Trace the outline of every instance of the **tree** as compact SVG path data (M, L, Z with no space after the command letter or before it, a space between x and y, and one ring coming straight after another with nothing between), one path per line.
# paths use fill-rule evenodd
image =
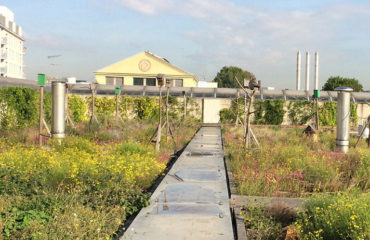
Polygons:
M253 73L251 73L242 69L238 67L232 66L224 66L217 74L214 80L214 81L218 83L218 87L221 88L239 88L239 86L235 79L235 77L237 77L239 81L243 82L244 78L245 79L251 80L255 82L256 78Z
M345 78L337 76L335 77L330 77L324 85L323 88L324 91L334 91L335 88L338 87L344 86L352 88L354 92L359 92L363 91L363 87L356 78Z

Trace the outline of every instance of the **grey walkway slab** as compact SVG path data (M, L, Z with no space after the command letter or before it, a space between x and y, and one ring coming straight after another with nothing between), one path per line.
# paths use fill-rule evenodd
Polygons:
M202 127L188 145L185 150L162 181L151 197L149 206L142 209L127 230L121 240L199 240L201 239L224 240L230 240L234 239L233 229L230 211L229 200L226 176L223 159L223 154L220 127Z

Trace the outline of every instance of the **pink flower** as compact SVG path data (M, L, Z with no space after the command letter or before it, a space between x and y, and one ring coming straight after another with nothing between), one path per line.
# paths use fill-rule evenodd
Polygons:
M138 175L137 178L143 178L143 176L142 175Z

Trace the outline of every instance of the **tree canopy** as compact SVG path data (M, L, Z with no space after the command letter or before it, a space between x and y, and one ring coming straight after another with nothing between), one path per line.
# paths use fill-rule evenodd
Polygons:
M256 78L254 74L238 67L232 66L224 66L217 74L214 80L214 81L218 83L218 87L221 88L239 88L239 86L235 79L236 76L240 82L243 84L244 79L247 79L255 82Z
M324 91L334 91L335 88L338 87L344 86L352 88L354 92L359 92L363 91L363 87L356 78L345 78L337 76L335 77L330 77L324 85L323 88Z

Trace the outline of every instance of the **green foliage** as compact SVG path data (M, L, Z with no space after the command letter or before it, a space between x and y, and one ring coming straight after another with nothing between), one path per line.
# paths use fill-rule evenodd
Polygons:
M74 122L78 123L80 122L87 121L88 119L88 117L86 116L88 109L88 107L84 99L81 97L77 95L69 95L68 98L68 104L69 112Z
M343 86L352 88L354 92L361 92L363 91L363 87L356 78L345 78L337 76L335 77L330 77L324 85L323 88L324 91L335 91L333 90L337 87L343 87Z
M235 78L236 76L242 85L243 84L245 79L256 81L254 74L247 71L245 71L238 67L230 66L229 67L225 66L217 73L217 74L214 80L214 81L218 83L218 87L221 88L240 88L240 87L236 81Z
M284 101L280 99L276 99L278 100L266 100L265 103L265 116L264 114L265 122L266 124L279 125L283 122L284 114L285 114L284 105Z
M276 100L255 101L254 104L254 109L256 112L254 116L254 123L257 124L280 125L283 121L285 113L284 106L284 101L280 99L274 99Z
M133 97L132 97L125 95L120 97L119 108L120 113L122 118L124 119L129 117L129 116L132 112L132 106L134 105L134 101Z
M370 209L370 193L354 194L345 193L332 196L324 194L316 195L304 203L304 211L299 214L296 224L297 228L300 229L304 239L369 239L370 235L370 219L369 215Z
M290 101L288 105L288 116L292 124L297 125L303 125L307 123L314 115L315 114L314 107L314 103L311 101Z
M234 123L236 122L237 114L239 115L239 118L241 122L243 122L244 116L244 99L242 98L237 99L239 100L233 100L231 104L231 108L226 108L221 110L220 113L220 119L221 123Z
M141 120L152 119L158 119L159 115L158 104L158 100L157 98L143 97L138 97L134 99L134 111L136 115L136 119L137 118Z
M2 110L0 114L0 120L2 129L24 128L34 126L38 123L39 109L39 92L37 89L33 89L20 87L9 87L5 88L0 88L0 105ZM48 122L51 118L51 97L50 93L44 92L44 108L45 118Z
M122 144L117 147L117 152L120 154L128 153L135 154L133 153L145 154L149 153L151 149L150 149L147 147L142 145L142 144L130 142L127 142Z
M366 191L369 185L370 168L370 151L367 147L361 148L351 149L350 154L344 154L331 151L335 149L335 133L320 131L319 140L318 142L313 141L312 138L302 135L302 129L286 130L270 128L266 129L259 128L255 128L254 132L257 137L261 147L248 152L244 151L241 137L243 134L243 129L239 127L228 127L228 131L225 132L225 154L229 156L230 168L233 172L240 194L247 195L260 195L267 196L276 195L282 192L286 192L290 196L298 196L304 192L343 191L350 189L357 188Z
M230 108L225 108L220 111L220 122L223 123L235 123L235 115Z
M266 216L265 211L265 207L261 205L262 206L250 204L241 212L241 214L244 220L245 226L248 230L248 239L277 239L282 231L282 225L271 216Z
M336 116L337 114L337 102L325 102L323 105L319 106L319 117L320 125L327 126L336 126L337 122ZM350 120L353 126L357 124L358 115L357 117L357 104L355 103L351 103L350 106Z

